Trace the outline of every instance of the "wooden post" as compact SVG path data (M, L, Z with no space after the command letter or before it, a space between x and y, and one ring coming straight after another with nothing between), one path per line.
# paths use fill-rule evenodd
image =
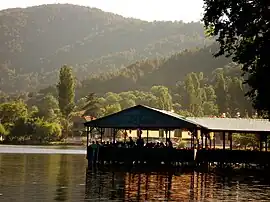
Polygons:
M259 145L260 149L259 147L260 151L262 151L263 147L262 141L263 143L263 138L264 134L263 133L259 133Z
M89 131L90 133L89 128L87 125L86 129L87 139L87 148L89 144Z
M169 141L171 137L171 130L169 130Z
M116 135L116 129L114 127L113 132L113 143L115 143Z
M211 133L208 133L209 137L209 144L211 150L212 147L212 138Z
M196 137L197 145L197 149L199 149L199 145L200 139L199 141L200 130L197 129L196 132ZM201 137L201 136L200 135L200 137Z
M125 128L124 139L125 144L126 143L127 133L126 129Z
M268 149L268 144L267 140L268 138L268 134L265 134L265 149L266 153Z
M216 137L214 132L213 137L213 146L215 150Z
M194 146L195 136L194 138L194 133L191 133L191 148L194 149L195 148Z
M201 146L202 150L204 146L203 138L204 134L202 130L201 133Z
M224 130L223 135L223 150L225 150L225 142L226 134Z
M103 136L104 132L105 134L105 128L101 128L100 132L101 134L101 142L102 144Z
M205 132L204 136L205 134L205 148L207 148L208 144L207 146L207 142L208 134Z
M232 133L230 131L229 136L230 146L230 150L232 150Z
M165 144L167 147L167 142L168 130L166 128L165 132L166 138Z
M147 128L147 143L148 143L149 131Z

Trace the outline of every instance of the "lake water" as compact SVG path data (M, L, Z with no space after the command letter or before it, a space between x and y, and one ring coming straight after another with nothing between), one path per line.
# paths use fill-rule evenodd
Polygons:
M0 146L0 201L6 202L10 201L29 202L42 201L40 202L63 201L69 201L73 202L82 201L235 201L270 201L270 186L264 179L256 178L253 176L245 176L223 177L212 174L199 173L193 172L189 173L175 172L177 173L139 172L133 172L102 170L95 168L87 171L87 162L85 159L85 149L73 147L75 148L42 147L2 146Z

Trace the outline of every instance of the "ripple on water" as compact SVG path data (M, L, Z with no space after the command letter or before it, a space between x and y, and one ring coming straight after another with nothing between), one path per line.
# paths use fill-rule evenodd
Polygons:
M269 201L270 195L270 183L265 179L257 179L256 176L251 177L231 176L225 178L214 174L193 172L191 173L177 173L177 174L166 172L150 172L143 171L139 172L113 172L108 169L98 169L86 171L86 167L87 163L84 156L75 154L68 155L58 154L0 154L0 171L1 175L0 180L0 201L41 201L45 202L58 201L234 201L244 202L249 201Z

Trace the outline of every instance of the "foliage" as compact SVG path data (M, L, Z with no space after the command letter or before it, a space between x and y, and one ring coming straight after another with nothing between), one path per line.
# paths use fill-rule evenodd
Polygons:
M256 148L254 147L259 147L259 141L256 135L252 134L233 134L233 141L237 144L241 146L239 147L245 147L245 150L248 146L251 147Z
M175 87L170 89L164 86L154 86L146 91L139 91L137 90L118 93L109 92L97 99L99 108L96 108L95 115L98 117L114 113L123 109L140 104L146 105L153 107L170 111L172 110L184 116L221 116L222 112L230 116L236 117L238 112L242 118L247 116L252 117L254 113L251 104L248 99L246 99L244 95L246 89L242 86L243 79L235 76L239 73L240 69L235 72L235 67L227 66L229 67L218 69L212 72L211 77L206 77L202 72L198 73L194 73L187 74L183 81L180 81L176 83ZM222 80L222 89L220 86Z
M14 100L16 101L11 101L0 104L0 111L1 117L0 132L1 134L8 135L4 141L10 142L8 141L14 142L37 141L41 143L53 140L57 140L61 134L61 127L57 120L58 119L50 120L51 122L45 121L47 115L45 114L42 115L40 112L46 109L45 106L39 106L40 108L36 106L27 106L23 100ZM50 103L48 102L47 108Z
M252 0L248 1L232 0L223 1L221 0L204 0L205 6L205 11L203 20L207 29L209 29L211 36L217 36L217 40L221 46L219 52L215 55L218 56L223 55L232 56L233 61L242 64L242 70L246 73L247 77L246 81L250 88L248 95L252 98L255 108L262 112L266 111L270 117L270 97L268 96L270 88L268 75L270 71L269 65L270 65L269 51L270 43L269 39L270 37L270 14L269 16L270 1L264 0L258 1Z
M57 140L60 138L61 134L61 126L57 123L51 123L41 120L43 119L19 118L14 124L14 125L10 131L9 140L20 142L30 140L36 142L36 141L41 143L50 141Z
M216 43L209 45L210 38L205 40L203 26L199 23L165 22L146 22L134 19L128 19L98 10L69 5L49 5L24 9L0 11L0 31L0 40L4 44L2 56L0 60L1 89L0 94L0 115L1 121L9 135L7 139L21 142L28 141L46 142L65 138L72 133L73 117L89 116L102 117L139 104L175 112L184 116L219 116L225 112L227 116L235 117L239 111L241 117L253 117L254 113L251 103L244 95L249 89L241 76L241 66L224 56L215 59L212 54L220 49ZM63 61L75 67L62 66L59 72L55 67L60 67ZM24 60L31 55L32 60ZM60 81L55 84L58 76ZM74 25L70 31L70 24ZM36 23L34 27L30 22Z
M62 114L66 117L68 117L73 110L74 106L75 88L74 77L73 79L72 69L69 67L65 65L60 69L59 81L57 87L58 91L58 95L59 107Z
M0 123L0 135L7 135L7 132L4 126L2 126L4 125Z
M99 101L98 98L94 93L90 93L90 94L83 98L78 101L81 102L81 108L79 105L78 109L86 110L85 111L83 115L84 116L94 116L94 117L98 116L97 112L100 107Z
M80 82L80 85L77 85L76 93L78 97L86 96L90 91L99 94L104 94L108 92L114 92L118 93L133 90L148 90L154 85L162 85L170 88L174 87L176 82L184 80L185 76L189 73L194 72L202 72L208 76L217 68L223 68L231 62L231 60L224 57L221 57L217 59L213 58L213 54L218 48L216 44L202 48L195 50L193 49L174 54L166 58L150 59L139 61L119 70L90 76L91 77Z
M39 108L38 109L38 111L35 111L35 115L33 116L42 118L45 120L56 120L60 113L59 112L59 108L58 101L55 97L50 94L48 94L37 100L35 100L35 107Z
M12 123L16 121L16 120L20 118L25 117L28 115L27 107L25 103L21 100L17 100L19 101L15 101L5 102L1 104L0 105L0 119L2 124Z
M187 146L187 142L183 140L179 139L181 140L177 142L176 147L179 149L186 148Z
M26 8L19 8L4 10L0 11L0 42L1 46L0 69L0 73L1 77L0 81L1 89L7 92L36 91L57 82L58 70L64 62L73 66L75 75L79 80L83 80L93 73L106 72L110 70L114 70L146 58L157 58L170 55L183 50L199 47L209 44L212 40L205 38L203 26L200 22L185 23L181 22L148 22L136 19L126 18L112 13L104 12L98 9L67 4L52 4Z

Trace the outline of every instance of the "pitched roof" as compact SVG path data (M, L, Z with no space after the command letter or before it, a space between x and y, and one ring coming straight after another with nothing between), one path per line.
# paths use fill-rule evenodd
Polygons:
M110 115L91 121L85 123L85 126L105 128L115 128L130 129L134 128L149 129L154 129L167 128L174 129L181 128L194 129L200 126L194 122L186 119L186 118L174 113L145 106L141 105L135 106Z
M195 122L199 125L213 131L222 131L243 132L270 132L270 121L267 119L252 119L232 118L219 118L199 117L187 117L188 120Z

